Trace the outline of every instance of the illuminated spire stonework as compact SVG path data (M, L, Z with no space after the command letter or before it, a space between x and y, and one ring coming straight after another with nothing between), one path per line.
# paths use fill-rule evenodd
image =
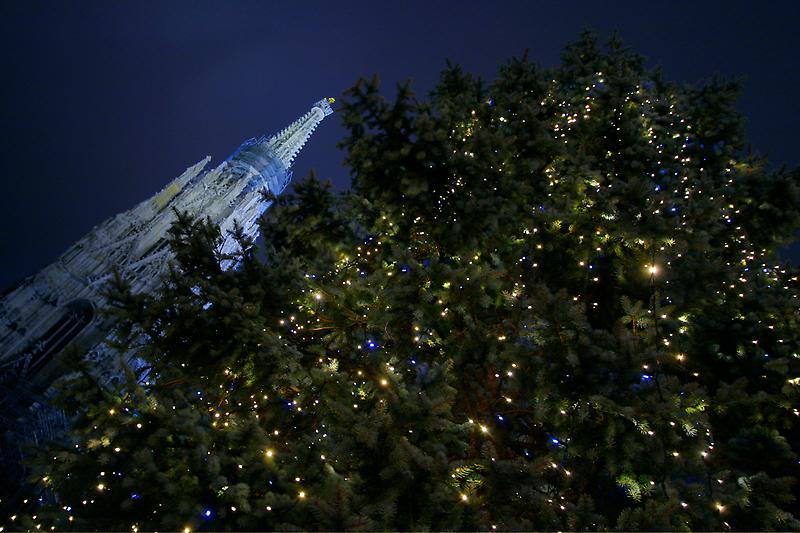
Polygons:
M95 227L56 260L6 293L0 301L0 385L6 389L24 383L32 390L44 391L52 380L66 370L59 362L59 355L67 345L75 345L93 360L97 376L104 380L112 379L119 367L104 342L114 329L113 322L95 311L104 305L103 291L115 268L130 282L135 292L150 291L159 286L172 255L167 244L167 230L175 219L175 210L210 219L220 226L224 236L237 224L254 240L258 235L258 219L271 203L267 197L280 194L291 179L291 164L320 122L333 111L330 106L334 99L323 99L313 105L307 113L276 135L251 139L240 146L234 154L216 168L207 169L210 156L190 167L157 194L128 211L118 214ZM222 251L232 252L237 245L234 239L227 237Z

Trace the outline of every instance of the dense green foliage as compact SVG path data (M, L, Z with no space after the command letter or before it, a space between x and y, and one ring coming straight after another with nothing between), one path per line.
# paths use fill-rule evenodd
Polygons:
M797 529L800 522L791 512L798 494L798 379L800 375L797 270L777 264L775 252L798 228L798 172L768 171L764 160L745 155L742 120L734 110L737 86L717 79L700 88L670 84L615 40L602 48L588 35L565 51L561 67L550 71L518 58L504 65L491 85L449 66L427 102L418 101L404 85L390 103L373 82L359 81L338 111L350 133L342 143L353 178L351 191L337 196L311 175L272 208L263 222L264 248L244 241L238 268L223 271L218 228L182 217L171 233L178 266L157 295L131 295L120 281L114 300L125 343L147 366L116 391L102 390L87 374L66 383L65 407L76 417L70 443L39 457L34 482L45 489L45 504L14 523L23 527L128 530L390 529L394 530Z

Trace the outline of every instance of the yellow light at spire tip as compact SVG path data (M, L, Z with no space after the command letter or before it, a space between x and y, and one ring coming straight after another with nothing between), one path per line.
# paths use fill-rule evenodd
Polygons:
M331 104L335 102L335 98L331 97L330 96L327 100L329 101L327 102Z

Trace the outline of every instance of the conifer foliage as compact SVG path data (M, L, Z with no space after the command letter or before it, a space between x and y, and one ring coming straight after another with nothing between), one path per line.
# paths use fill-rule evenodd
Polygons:
M798 228L798 171L770 170L763 158L747 155L735 84L715 78L701 88L669 83L615 39L602 46L588 34L565 50L561 67L545 70L523 58L508 61L490 85L450 64L427 101L418 100L404 84L390 102L381 94L377 80L357 82L338 111L350 133L342 143L352 175L352 190L338 196L312 174L267 212L263 250L242 239L237 268L223 271L219 229L182 216L170 234L178 263L158 294L132 296L121 281L113 291L124 346L146 363L115 391L103 390L86 373L65 383L64 407L75 419L69 439L39 456L32 481L43 502L8 526L63 530L598 530L732 530L800 528L791 510L797 505L800 345L797 270L779 263L775 252Z

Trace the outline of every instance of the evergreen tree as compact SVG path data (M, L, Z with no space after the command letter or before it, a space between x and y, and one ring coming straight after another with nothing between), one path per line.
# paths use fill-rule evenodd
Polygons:
M491 85L449 64L427 102L418 101L405 84L390 103L380 93L377 79L356 83L339 111L350 133L342 143L352 175L352 190L336 196L312 174L263 219L263 251L239 236L243 253L223 258L219 229L182 215L171 231L177 265L157 295L132 295L120 279L112 291L114 310L121 322L120 350L135 353L146 365L113 392L96 385L88 372L65 382L64 408L75 418L68 443L55 444L37 459L32 481L42 502L10 523L10 527L89 530L428 530L706 530L799 529L796 517L799 353L797 269L779 264L775 252L798 228L798 171L770 170L762 158L747 154L741 117L734 111L738 85L717 78L698 88L670 83L615 39L602 46L589 34L565 50L561 67L543 70L523 57L504 64ZM239 266L225 272L219 265L228 258Z

